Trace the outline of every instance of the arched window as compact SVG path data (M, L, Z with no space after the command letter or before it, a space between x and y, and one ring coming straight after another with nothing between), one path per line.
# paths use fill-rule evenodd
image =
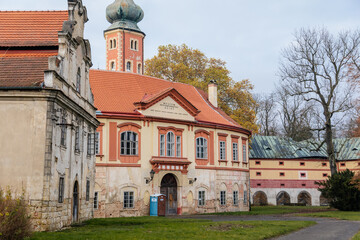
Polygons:
M207 148L207 139L203 138L204 137L200 137L196 139L196 158L199 159L207 159L208 157Z
M131 72L131 62L127 62L126 67L126 71Z
M134 132L130 131L126 131L126 132L121 133L121 155L138 155L138 134Z
M137 50L137 49L138 45L137 47L138 43L136 40L134 44L134 49Z
M110 49L114 48L113 47L113 40L110 40Z
M131 40L131 49L134 49L134 40Z
M113 47L116 48L116 45L117 43L115 39L113 41Z
M138 64L137 71L138 74L141 74L141 64Z
M172 132L168 132L166 136L167 140L167 156L170 157L174 157L175 151L175 140L174 133Z
M110 68L113 72L115 69L115 63L113 60L110 64Z

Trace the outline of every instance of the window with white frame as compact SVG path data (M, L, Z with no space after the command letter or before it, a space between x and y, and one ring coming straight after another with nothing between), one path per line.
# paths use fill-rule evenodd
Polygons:
M160 136L160 156L165 156L165 136L166 135L162 134Z
M94 209L98 209L98 199L99 195L98 192L95 192L94 195Z
M238 205L239 199L239 195L238 191L233 191L233 205Z
M113 40L111 38L110 43L110 49L114 48L113 47Z
M131 72L131 63L129 60L126 64L126 70L127 72Z
M87 136L87 155L89 156L94 155L94 146L95 148L94 139L94 133L90 133L90 131Z
M63 203L64 199L64 177L60 177L59 180L59 187L58 192L59 190L58 195L58 201L59 203Z
M95 153L96 155L100 154L100 134L101 133L97 132L95 134Z
M139 41L135 40L134 45L134 50L138 50L138 42Z
M126 132L121 133L121 155L138 155L138 134L134 132L130 131L126 131Z
M124 208L133 208L134 206L134 192L130 191L126 191L125 193L124 191Z
M137 73L140 74L141 74L141 64L138 64Z
M175 136L173 132L168 132L166 136L167 146L167 154L165 154L169 157L174 157L175 151Z
M226 160L226 142L224 141L220 141L220 160Z
M90 182L88 179L86 182L86 201L89 201L90 199Z
M78 153L80 152L80 128L78 125L75 129L75 152Z
M208 152L207 154L208 149L207 144L207 139L206 139L202 137L198 137L197 139L196 137L196 158L199 159L207 159L208 157Z
M76 91L80 93L81 81L81 72L80 68L78 68L76 80Z
M198 206L204 206L205 204L205 191L202 190L198 192Z
M226 206L226 191L220 191L220 205L224 206L225 204Z
M181 157L181 136L176 136L176 157Z
M243 162L246 163L247 163L247 153L246 144L243 144Z
M238 143L233 143L233 161L239 161L238 154Z
M113 48L116 48L117 47L117 43L115 38L113 41Z

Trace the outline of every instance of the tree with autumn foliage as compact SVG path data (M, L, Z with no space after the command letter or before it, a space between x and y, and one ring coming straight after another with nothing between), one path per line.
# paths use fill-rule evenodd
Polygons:
M164 79L171 81L184 83L192 85L207 92L208 85L211 80L216 80L218 85L219 107L243 127L250 130L254 133L258 133L258 127L255 122L255 111L256 103L251 93L253 86L248 80L235 81L229 76L230 72L226 67L226 63L220 59L210 58L206 57L200 50L193 49L184 44L180 46L174 45L159 46L157 55L150 59L146 60L145 65L145 74L151 76Z

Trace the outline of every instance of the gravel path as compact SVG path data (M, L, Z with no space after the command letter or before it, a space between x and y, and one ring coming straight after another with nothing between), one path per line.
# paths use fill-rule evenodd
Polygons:
M221 221L260 221L258 220L267 221L314 221L318 223L313 226L273 239L284 240L348 240L352 238L360 229L360 222L354 221L337 220L333 219L323 218L303 217L299 217L289 214L291 215L265 215L243 216L233 216L211 215L202 215L180 216L176 216L176 218L180 218L201 219L211 220L216 222Z

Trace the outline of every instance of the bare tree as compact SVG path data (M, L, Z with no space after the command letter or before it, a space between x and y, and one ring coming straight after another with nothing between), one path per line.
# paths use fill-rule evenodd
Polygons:
M257 124L258 124L260 128L259 133L260 134L264 136L271 136L276 135L277 131L276 120L277 115L276 108L276 103L275 98L273 93L272 93L268 95L257 95L255 96L255 100L257 103L256 113L257 117Z
M333 121L336 114L345 112L354 107L353 95L354 89L354 85L349 83L351 79L348 73L351 66L354 60L359 58L360 35L359 31L353 32L348 31L340 33L336 37L331 34L325 29L302 29L295 33L295 40L282 54L283 60L280 69L280 75L283 82L292 96L300 96L306 101L321 109L322 126L319 130L324 131L324 143L326 143L327 153L330 165L331 174L337 173L336 160L333 139Z
M284 136L289 137L296 141L306 140L313 137L312 130L311 131L312 120L314 123L314 109L312 105L306 102L302 101L301 96L291 96L286 87L282 85L276 89L276 94L279 107L278 114L280 118L282 131Z

